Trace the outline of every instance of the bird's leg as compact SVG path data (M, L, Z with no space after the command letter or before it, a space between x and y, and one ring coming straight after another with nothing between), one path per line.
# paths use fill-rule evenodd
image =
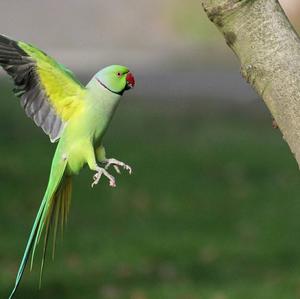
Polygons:
M110 175L106 169L98 166L96 168L96 173L93 178L94 180L91 186L93 187L94 185L98 184L99 181L102 175L106 176L107 177L109 181L109 185L112 187L116 187L116 185L115 178L111 175Z
M132 168L128 165L123 162L113 158L109 158L102 161L105 165L105 169L107 169L112 165L116 171L116 172L120 174L120 170L119 167L121 167L129 172L130 175L132 172Z

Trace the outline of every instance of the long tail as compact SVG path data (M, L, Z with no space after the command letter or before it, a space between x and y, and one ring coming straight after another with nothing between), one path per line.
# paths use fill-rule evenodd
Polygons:
M54 257L55 244L59 217L61 220L61 228L63 231L63 227L66 222L71 200L72 182L71 177L65 174L65 170L67 162L62 160L55 164L55 157L51 170L49 182L44 196L36 217L29 237L21 263L17 274L14 287L8 299L12 299L20 283L22 277L31 252L32 252L31 264L30 269L32 268L33 261L36 249L42 234L45 230L45 235L42 258L40 276L40 284L42 275L50 229L54 225L53 236L53 245L52 256Z

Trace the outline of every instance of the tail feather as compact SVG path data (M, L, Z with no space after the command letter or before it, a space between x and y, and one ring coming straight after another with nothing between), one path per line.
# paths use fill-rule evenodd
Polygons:
M40 217L44 208L45 204L45 197L42 202L38 212L31 231L25 250L16 278L15 285L8 299L12 299L18 287L25 269L29 256L30 253L33 246L33 242L35 238L37 228L40 222Z
M60 210L58 207L59 207L59 203L57 201L55 204L55 211L54 222L53 237L54 243L53 241L52 252L52 260L54 260L55 251L55 247L56 243L55 240L56 240L58 224L59 220Z
M70 176L64 176L62 181L58 189L55 193L52 199L49 207L49 211L46 215L45 224L45 236L44 240L42 260L41 265L40 276L40 280L39 284L41 287L41 282L43 270L46 254L47 246L49 238L49 233L53 225L53 237L52 258L54 259L55 248L56 242L57 226L60 215L60 220L63 228L66 223L70 205L72 184L72 180ZM65 208L60 210L60 203Z
M32 268L33 262L37 246L41 238L42 233L45 232L45 236L43 248L40 272L40 285L43 271L50 231L53 225L53 241L52 256L54 259L55 245L58 227L59 217L61 222L61 227L63 230L63 225L66 223L71 199L72 182L71 177L64 174L65 172L66 163L64 160L63 165L58 165L61 167L52 167L48 186L34 222L24 253L17 275L14 287L8 299L12 299L19 285L27 263L31 252L31 260L30 271Z

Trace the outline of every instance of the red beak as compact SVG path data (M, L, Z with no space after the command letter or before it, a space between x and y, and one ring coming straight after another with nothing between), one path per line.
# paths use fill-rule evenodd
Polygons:
M132 73L130 72L128 72L126 76L127 85L126 88L129 89L134 87L135 85L135 79Z

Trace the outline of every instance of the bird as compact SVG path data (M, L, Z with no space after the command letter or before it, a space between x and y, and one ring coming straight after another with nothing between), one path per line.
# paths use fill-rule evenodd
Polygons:
M43 235L44 240L40 273L40 284L42 276L48 240L51 229L53 234L53 244L52 253L54 257L55 243L58 226L62 229L66 222L70 206L72 187L72 177L77 174L86 165L94 172L92 187L96 185L102 177L107 177L110 187L116 187L115 177L109 173L109 167L113 167L118 174L122 168L131 174L132 168L127 164L114 158L107 158L105 148L102 141L123 93L135 86L135 79L133 74L127 67L119 65L111 65L102 69L95 74L85 87L70 70L34 45L21 41L14 40L4 35L0 35L0 65L13 80L14 86L14 94L20 99L20 103L28 117L49 136L51 142L58 142L52 161L48 183L38 211L31 230L9 299L13 298L22 278L27 263L31 254L30 270L32 269L33 261L37 247Z

